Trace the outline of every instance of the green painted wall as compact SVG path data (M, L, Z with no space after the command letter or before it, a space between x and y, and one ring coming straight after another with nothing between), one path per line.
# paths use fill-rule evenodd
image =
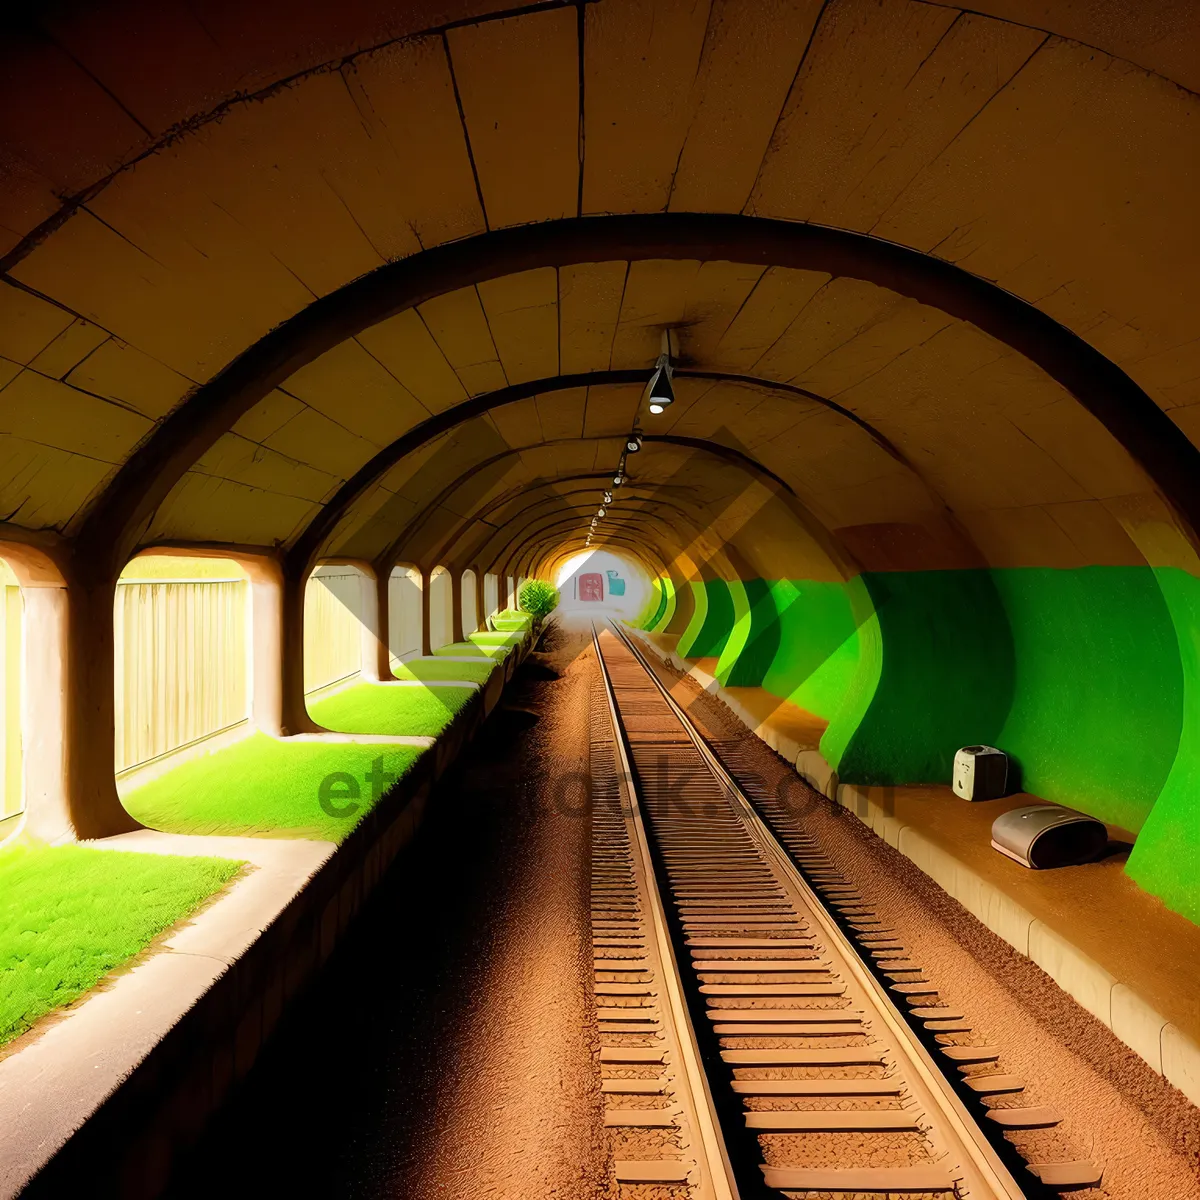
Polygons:
M722 579L690 584L695 600L695 611L691 622L681 637L678 652L690 658L719 657L726 644L734 625L734 606L729 587Z
M654 630L660 621L665 617L668 604L668 593L669 581L657 579L652 582L651 589L651 594L643 611L636 623L638 627L647 630Z
M758 685L830 721L820 748L844 781L870 784L947 783L957 747L979 741L997 744L1013 757L1020 788L1051 801L1067 804L1141 834L1129 864L1130 875L1170 906L1200 922L1200 581L1180 571L1127 567L1090 567L1070 570L1041 569L868 573L846 584L751 580L726 588L699 589L687 656L721 653L718 673L729 685Z
M728 686L761 686L779 650L780 626L771 585L763 579L751 579L740 583L741 608L737 612L743 638L731 637L718 666L718 678ZM735 609L738 608L738 591L734 590Z
M1183 680L1180 740L1178 750L1162 789L1139 834L1127 866L1128 873L1142 888L1161 897L1169 907L1200 924L1200 580L1177 569L1160 569L1154 572L1174 625Z
M1027 569L992 572L1011 633L1015 673L1013 701L995 742L1018 759L1021 789L1085 811L1135 832L1140 829L1165 784L1180 744L1184 707L1184 675L1175 623L1154 570L1134 567L1092 567L1075 570Z
M776 649L762 676L762 685L766 690L820 716L830 718L843 701L858 664L860 648L851 595L844 584L827 582L779 580L766 585L767 601L774 615L771 627L764 630L762 640L764 652L773 642Z
M879 625L878 665L860 655L859 671L878 675L873 694L854 731L838 732L846 747L834 765L844 780L868 784L949 782L955 750L966 744L996 741L1012 700L1014 671L1012 642L1007 630L1002 604L989 572L982 571L863 574L861 580ZM834 719L842 724L853 714L842 709Z

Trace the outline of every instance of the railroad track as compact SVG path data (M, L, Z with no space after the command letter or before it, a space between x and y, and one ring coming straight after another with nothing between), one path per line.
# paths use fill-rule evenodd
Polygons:
M594 811L593 917L607 1122L626 1120L612 1101L620 1055L640 1059L649 1084L665 1141L630 1143L616 1173L623 1186L656 1181L678 1190L656 1194L692 1197L754 1195L957 1198L1012 1200L1026 1195L913 1029L825 905L836 906L842 920L861 916L880 953L903 951L874 929L853 886L833 876L815 849L798 841L791 851L808 857L808 869L827 884L824 903L633 645L612 629L593 631L608 712L593 724L593 771L611 745L609 772L600 779ZM620 988L622 1010L637 996L648 1017L634 1038L613 1016L612 988ZM995 1049L953 1046L942 1051L959 1066L994 1061ZM894 956L897 979L917 968Z

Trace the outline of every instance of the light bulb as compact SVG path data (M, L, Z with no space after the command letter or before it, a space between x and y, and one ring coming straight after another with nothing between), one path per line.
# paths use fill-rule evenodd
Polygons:
M661 404L653 403L649 407L649 411L656 416L660 414L665 410Z

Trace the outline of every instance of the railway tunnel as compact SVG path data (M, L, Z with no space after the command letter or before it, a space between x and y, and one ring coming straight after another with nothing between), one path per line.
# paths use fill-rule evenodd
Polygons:
M1200 10L1172 1L987 0L971 9L923 0L615 0L189 3L15 4L0 24L0 1182L4 1195L316 1195L704 1200L737 1196L1200 1198L1200 453L1200 247L1195 216ZM1015 821L1065 816L1100 841L1039 870L1003 839ZM1000 784L975 796L955 771L1002 763Z

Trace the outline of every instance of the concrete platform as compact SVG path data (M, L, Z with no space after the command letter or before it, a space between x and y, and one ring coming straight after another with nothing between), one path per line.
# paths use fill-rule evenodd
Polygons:
M123 973L57 1017L51 1016L36 1039L0 1060L0 1195L11 1196L56 1152L243 952L276 919L336 850L333 843L291 839L185 836L142 830L86 845L117 851L222 857L245 861L250 869L210 906L174 931L154 952L127 973Z
M1139 888L1123 871L1132 835L1110 826L1110 854L1099 862L1048 871L1028 870L990 848L990 828L997 815L1041 798L1023 793L988 802L966 803L945 786L863 787L841 782L817 749L826 722L757 688L723 688L713 676L715 660L686 661L676 653L674 637L633 631L646 646L724 702L747 727L790 763L816 790L836 801L913 862L996 934L1040 966L1067 992L1194 1103L1200 1099L1200 929Z

